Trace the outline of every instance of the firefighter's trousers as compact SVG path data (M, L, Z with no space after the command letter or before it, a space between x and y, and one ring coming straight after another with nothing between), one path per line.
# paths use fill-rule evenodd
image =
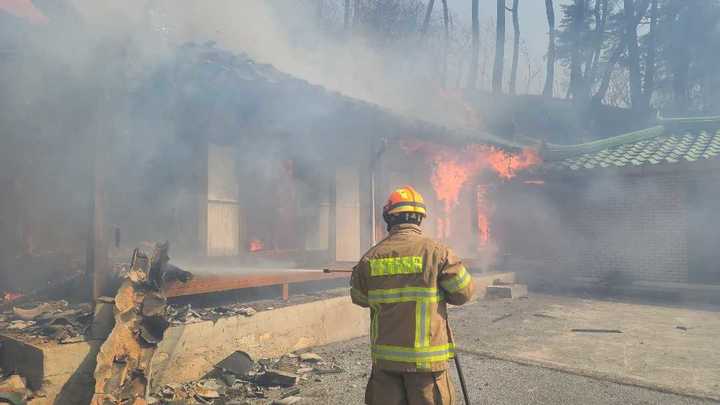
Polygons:
M455 391L450 379L448 371L407 373L402 373L373 369L365 394L365 403L369 405L451 405L455 404Z

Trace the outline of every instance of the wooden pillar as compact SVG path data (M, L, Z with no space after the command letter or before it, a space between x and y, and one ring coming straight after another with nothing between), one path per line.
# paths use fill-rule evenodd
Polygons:
M284 301L288 301L289 299L289 284L287 283L283 283L282 286L282 298Z
M237 178L235 149L230 146L220 146L210 144L208 148L207 167L207 215L206 219L207 235L207 256L238 256L240 247L240 219L241 211L239 201L239 183Z
M341 167L336 171L335 204L335 236L336 240L335 247L335 260L339 262L353 262L359 260L361 254L360 249L361 244L360 213L360 182L358 169L353 167Z

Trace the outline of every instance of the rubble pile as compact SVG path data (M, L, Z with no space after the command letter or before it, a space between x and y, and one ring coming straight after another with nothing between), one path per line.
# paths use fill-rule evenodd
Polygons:
M167 281L177 279L185 282L191 277L190 273L180 270L169 263L168 243L155 245L151 250L135 249L129 269L122 274L123 280L114 301L115 324L110 334L102 345L96 359L94 396L91 401L91 405L104 405L121 404L144 405L152 373L151 364L158 343L162 341L164 333L168 326L166 298L162 290Z
M89 303L71 304L64 300L37 302L30 302L7 309L0 314L0 331L11 333L20 333L27 337L36 338L45 341L53 340L59 343L72 343L83 341L93 318L93 308Z
M44 397L44 393L42 391L34 392L27 388L27 382L25 378L17 374L11 374L5 375L2 369L0 369L0 404L25 405L29 399Z
M216 365L215 370L204 379L183 384L168 384L157 389L149 398L148 404L169 405L207 405L276 404L280 405L306 403L301 396L303 388L315 381L321 381L321 376L325 374L343 373L342 369L326 362L315 353L290 353L276 359L261 359L255 362L245 352L237 351Z
M249 317L254 315L258 312L254 308L241 304L227 305L209 308L194 308L189 304L179 306L168 306L168 320L173 325L182 324L186 324L204 321L215 321L223 317L242 315Z

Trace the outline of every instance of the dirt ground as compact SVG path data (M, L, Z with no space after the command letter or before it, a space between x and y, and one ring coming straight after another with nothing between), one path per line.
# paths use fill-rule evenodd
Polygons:
M715 339L720 335L720 312L541 295L531 295L530 299L485 301L450 311L473 401L477 403L508 404L603 404L612 403L635 404L697 404L720 403L697 397L720 398L720 347ZM301 395L310 403L343 404L361 404L370 368L367 337L355 340L316 349L317 353L343 368L345 373L321 376L314 382L305 386ZM622 333L571 332L574 328L618 330Z

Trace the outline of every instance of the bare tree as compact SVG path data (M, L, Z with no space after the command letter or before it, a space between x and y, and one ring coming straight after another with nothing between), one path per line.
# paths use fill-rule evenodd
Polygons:
M479 50L480 46L479 35L479 0L472 0L472 52L469 70L468 87L475 90L477 83Z
M628 51L627 62L630 76L629 74L631 101L631 106L634 110L639 107L642 96L642 80L640 68L640 60L637 29L636 16L640 11L636 9L635 0L624 0L624 13L625 21L624 41Z
M449 12L447 2L447 0L442 0L443 12L444 39L443 54L442 80L443 87L446 85L447 76L448 54L448 49L450 45L449 28Z
M582 71L582 56L581 47L577 44L572 47L570 59L570 84L568 90L568 96L577 99L582 99L585 94L583 90L585 87ZM587 0L575 0L574 5L571 26L571 30L573 35L577 40L583 37L585 30L585 24Z
M348 32L350 26L351 10L351 0L344 0L344 28L345 32Z
M324 0L317 0L316 9L316 18L318 22L322 21L323 13Z
M354 0L353 8L353 28L356 32L360 27L360 4L361 0Z
M643 92L642 109L646 110L650 110L650 104L655 87L656 64L657 46L658 3L658 0L652 0L650 14L650 27L648 35L647 51L647 55L645 63L645 68Z
M421 28L421 35L423 36L427 33L433 9L435 0L429 0L427 6L425 15L422 27Z
M593 47L589 62L586 68L586 76L589 76L588 81L591 83L596 80L606 36L606 29L610 8L609 0L596 0L595 3L594 13L595 19L595 30L593 34Z
M492 91L496 94L502 93L502 87L504 68L505 27L505 15L506 9L505 0L497 0L496 20L496 37L495 56L493 70Z
M640 52L639 48L637 28L643 17L647 12L650 0L641 0L636 4L636 0L624 0L624 32L623 41L627 49L627 61L629 72L629 77L631 108L635 110L642 108L643 99L642 76L640 62Z
M555 26L555 16L553 0L545 0L547 17L549 30L549 35L547 56L546 75L545 85L543 91L543 95L546 97L552 97L553 93L555 68L556 48L555 39L556 35Z
M513 6L510 10L512 14L512 19L514 32L513 45L513 53L511 69L511 74L509 90L509 94L514 95L516 94L517 73L518 67L519 50L520 40L519 11L519 0L513 0Z
M598 89L592 98L593 104L601 104L607 93L610 87L611 81L613 77L613 72L625 49L623 44L618 44L612 52L608 62Z

